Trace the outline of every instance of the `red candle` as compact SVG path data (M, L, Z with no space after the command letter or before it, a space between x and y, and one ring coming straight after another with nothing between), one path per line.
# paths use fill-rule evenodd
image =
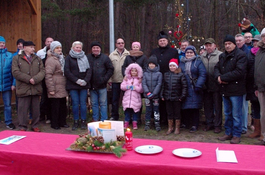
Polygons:
M132 144L133 139L133 135L129 128L128 127L126 133L125 131L126 148L129 152L130 151L133 149L133 142Z

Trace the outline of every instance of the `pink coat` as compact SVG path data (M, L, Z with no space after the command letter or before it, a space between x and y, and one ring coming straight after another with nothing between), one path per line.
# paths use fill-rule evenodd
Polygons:
M121 84L121 88L124 92L125 90L122 103L124 112L127 108L131 108L135 111L133 112L139 112L142 105L141 94L142 92L143 94L143 90L141 81L143 74L142 68L137 64L136 63L132 63L127 67L125 71L125 75L127 80L123 80L123 81ZM138 74L138 76L136 77L132 77L130 73L132 68L134 68L137 70ZM134 86L134 89L132 90L126 88L130 86Z

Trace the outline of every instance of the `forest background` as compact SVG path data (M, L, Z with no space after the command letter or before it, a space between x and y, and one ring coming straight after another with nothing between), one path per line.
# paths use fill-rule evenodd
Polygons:
M129 51L132 42L137 41L141 42L143 51L148 57L153 48L157 47L157 36L159 31L163 30L168 33L171 47L179 47L180 40L188 40L197 48L203 44L205 39L211 37L215 39L218 47L223 51L223 39L227 33L233 35L241 33L238 25L246 16L255 26L260 32L265 26L265 0L114 0L114 23L115 39L120 37L125 39L126 47ZM77 40L81 41L84 45L83 49L86 53L90 53L90 43L96 40L102 42L102 53L109 54L109 0L42 0L42 42L44 46L45 39L49 36L62 43L64 54L68 54L72 43Z

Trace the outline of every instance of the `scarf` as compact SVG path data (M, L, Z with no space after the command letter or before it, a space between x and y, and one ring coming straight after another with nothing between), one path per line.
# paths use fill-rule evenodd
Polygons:
M257 52L258 52L259 48L260 47L253 47L252 49L251 47L251 51L255 56Z
M77 63L79 68L79 72L86 72L87 69L91 67L90 66L87 58L84 52L85 51L82 51L79 53L76 52L71 49L69 53L69 54L72 58L76 58L77 59Z
M61 70L62 70L64 76L64 70L65 60L63 54L60 55L56 53L52 52L51 51L51 55L52 55L58 58L59 61L61 66Z
M190 72L192 61L194 60L198 57L195 56L193 57L188 59L185 57L184 57L180 60L185 63L185 70L186 74L190 75L189 76L189 77L193 77L191 75L191 70Z
M131 50L129 51L131 56L136 56L136 57L144 55L143 54L143 52L141 51L137 51Z

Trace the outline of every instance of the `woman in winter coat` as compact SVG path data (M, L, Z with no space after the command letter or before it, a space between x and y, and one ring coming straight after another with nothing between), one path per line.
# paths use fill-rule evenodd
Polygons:
M87 91L90 87L90 81L92 73L88 60L88 59L85 54L82 50L83 44L79 41L75 41L73 44L68 56L66 57L65 64L64 72L67 79L66 88L70 93L71 98L72 102L72 108L74 119L74 123L72 129L72 130L76 130L79 126L79 105L80 107L81 125L81 129L84 129L83 130L87 128L87 121L86 123L87 117L87 108L86 104L87 100Z
M122 102L124 113L125 111L125 122L124 126L126 129L129 125L129 122L132 114L133 118L133 129L138 129L137 125L137 121L139 117L142 103L141 98L141 94L143 91L142 85L141 81L143 74L142 68L137 64L136 63L132 63L126 68L125 72L126 80L125 78L121 84L121 90L125 91Z
M60 129L60 127L64 127L66 128L70 127L66 124L66 118L67 112L66 114L67 109L66 104L66 98L68 94L65 87L66 85L66 79L64 75L64 69L65 59L62 53L62 47L61 43L57 41L53 41L50 45L50 49L47 53L47 58L45 64L45 73L46 71L45 80L47 88L48 98L50 99L51 105L51 127L55 129Z
M184 121L190 121L192 126L190 130L190 132L196 132L198 128L199 122L199 111L202 107L203 99L203 85L205 84L206 78L206 73L207 75L206 69L202 61L199 56L196 55L196 50L194 46L188 46L185 50L185 57L182 58L179 66L181 67L183 73L185 74L187 82L188 88L188 93L186 99L182 102L183 116Z

